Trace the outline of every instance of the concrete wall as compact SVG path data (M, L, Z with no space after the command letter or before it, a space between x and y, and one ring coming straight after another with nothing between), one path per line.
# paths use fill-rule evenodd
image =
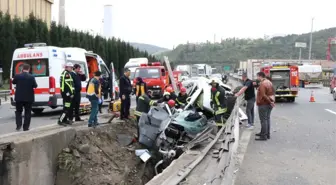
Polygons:
M13 150L5 152L7 154L5 167L6 167L5 173L2 178L3 182L0 181L0 185L52 185L54 184L57 165L57 157L64 147L65 149L74 137L76 132L74 128L57 128L40 132L30 133L26 135L23 134L11 136L1 140L1 142L14 141Z

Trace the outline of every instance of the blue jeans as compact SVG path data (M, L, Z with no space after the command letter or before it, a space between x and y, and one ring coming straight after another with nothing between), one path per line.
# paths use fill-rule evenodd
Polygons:
M97 114L98 116L98 109L99 103L98 99L96 100L90 100L91 104L91 111L88 123L90 125L94 125L98 123Z

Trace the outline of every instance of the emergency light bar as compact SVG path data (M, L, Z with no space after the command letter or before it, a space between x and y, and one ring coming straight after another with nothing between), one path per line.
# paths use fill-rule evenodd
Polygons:
M43 47L48 45L45 43L26 43L28 44L24 44L24 47L28 48L37 47Z
M152 66L161 66L161 63L159 62L154 62L153 61Z
M140 64L141 67L147 66L147 64Z

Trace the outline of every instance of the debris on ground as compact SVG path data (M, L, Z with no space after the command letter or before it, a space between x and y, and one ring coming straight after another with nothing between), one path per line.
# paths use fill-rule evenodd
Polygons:
M154 175L154 169L150 159L146 164L138 157L134 154L136 149L143 149L136 143L134 143L134 136L136 132L135 124L119 122L94 128L77 131L76 137L74 139L67 148L64 149L58 157L58 168L56 181L56 185L139 185L144 184L150 180Z

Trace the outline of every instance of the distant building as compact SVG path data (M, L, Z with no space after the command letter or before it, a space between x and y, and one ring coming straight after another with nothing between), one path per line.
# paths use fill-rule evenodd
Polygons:
M41 19L46 22L49 26L51 22L51 7L54 2L54 0L0 0L0 10L4 13L8 12L12 17L17 17L22 19L26 19L28 18L30 13L33 13L36 17Z

